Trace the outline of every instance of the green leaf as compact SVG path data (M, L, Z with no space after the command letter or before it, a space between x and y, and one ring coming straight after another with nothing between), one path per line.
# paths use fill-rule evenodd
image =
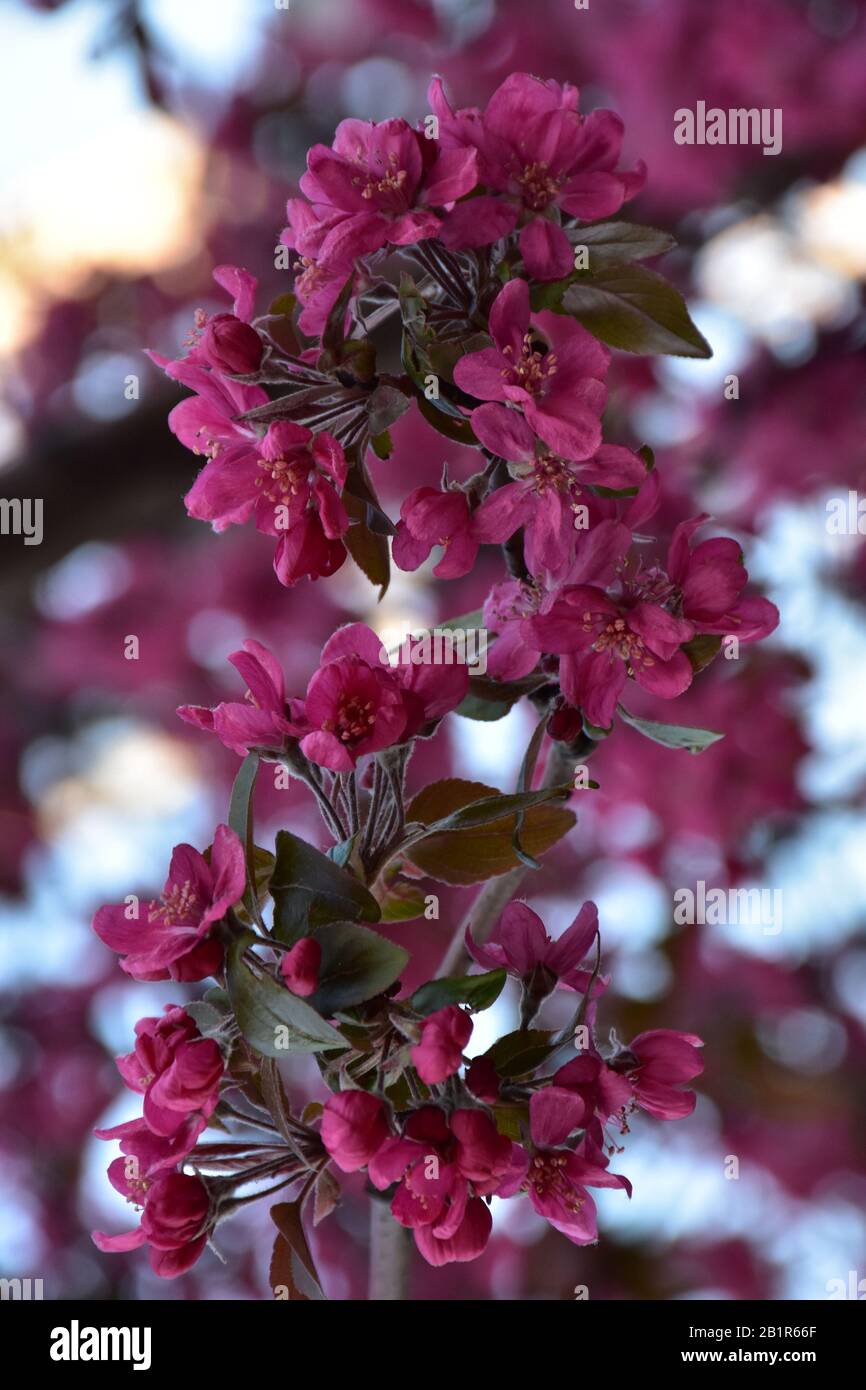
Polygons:
M554 799L566 796L571 792L573 786L569 783L526 792L510 793L494 793L455 810L443 818L428 825L427 833L432 834L469 829L489 824L515 812L524 812L532 807Z
M688 657L694 672L697 673L706 668L713 661L720 651L722 639L720 635L708 634L699 634L680 648Z
M322 959L319 974L319 985L308 1002L323 1015L331 1018L336 1012L364 1002L383 992L398 979L409 959L407 951L370 929L350 922L335 922L317 928L313 936L322 948Z
M252 920L260 922L258 877L261 864L256 862L256 848L254 844L253 807L253 795L260 763L259 754L249 753L244 759L236 776L232 789L228 817L228 825L238 836L244 847L247 885L242 902L247 914Z
M421 986L411 997L409 1002L412 1008L422 1015L428 1015L448 1005L466 1003L474 1011L480 1011L492 1006L505 985L506 973L505 969L496 969L485 974L455 978L444 978L433 980Z
M363 883L312 846L288 831L279 831L276 842L276 861L271 882L271 892L275 902L274 935L284 944L291 945L319 925L333 921L354 921L377 922L380 918L379 904Z
M230 1009L219 1009L212 1003L204 999L188 1002L183 1008L193 1019L203 1037L212 1037L218 1034L222 1029Z
M366 515L366 504L345 491L342 499L350 518L356 518L342 538L347 550L359 568L372 584L379 587L379 601L384 597L390 582L390 552L387 537L369 526Z
M666 724L640 718L632 715L620 705L619 714L625 722L649 739L668 748L688 751L694 754L700 753L723 738L725 734L703 729Z
M512 844L515 817L513 812L489 823L466 825L459 829L442 831L430 828L422 838L404 848L403 856L430 877L452 884L473 884L504 873L521 864ZM445 779L423 790L408 807L407 819L430 827L437 821L446 820L461 809L489 798L503 799L503 794L484 784L455 779ZM524 851L534 856L540 855L570 830L577 821L574 813L558 806L536 804L526 810L521 833L521 844ZM477 814L485 817L489 806Z
M500 1038L485 1055L501 1077L510 1079L534 1072L555 1051L557 1044L551 1041L555 1036L552 1031L536 1030L518 1030Z
M345 1039L304 1000L292 994L285 985L264 971L256 975L243 958L247 947L257 939L250 933L243 933L234 940L228 952L226 983L236 1021L245 1039L262 1056L280 1058L293 1051L312 1052L347 1047Z
M528 676L512 681L498 681L489 676L470 676L468 693L455 712L464 717L487 722L494 721L504 717L519 699L539 688L549 678L537 674Z
M414 920L424 915L426 904L426 895L417 880L406 878L397 873L388 878L385 893L380 897L381 909L381 921L386 922L397 922Z
M412 402L412 397L395 387L386 383L380 383L367 398L366 406L368 417L370 434L374 436L380 435L399 419L409 408Z
M545 713L540 718L532 735L524 755L518 775L516 791L520 793L530 788L549 720L549 713ZM537 870L541 867L538 861L524 851L520 842L520 832L523 821L523 812L519 811L516 817L512 841L513 848L518 857L530 869Z
M379 460L386 460L390 458L393 450L393 442L389 430L385 430L379 434L372 437L370 442L374 453Z
M669 233L652 227L618 221L608 221L568 230L566 234L574 246L588 246L590 268L597 265L641 260L665 254L676 246L676 241Z
M679 292L660 275L634 264L622 265L614 264L591 271L569 286L563 294L560 311L574 317L598 338L613 347L639 354L662 354L701 358L712 357L711 349L690 318L685 302Z

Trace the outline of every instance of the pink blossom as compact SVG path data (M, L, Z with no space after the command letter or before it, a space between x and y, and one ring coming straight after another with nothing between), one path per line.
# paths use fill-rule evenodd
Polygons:
M328 433L314 434L305 427L283 420L273 423L254 449L217 454L204 468L184 499L190 516L211 522L216 531L254 518L258 531L285 540L288 533L311 515L320 521L320 528L327 540L338 541L348 529L349 521L340 497L349 469L342 448ZM339 545L340 564L345 557L345 549ZM279 571L279 550L275 568Z
M485 627L498 635L488 650L488 673L496 679L515 680L532 672L542 658L543 647L529 619L548 612L557 600L559 588L545 589L540 578L532 581L506 580L493 586L483 606ZM575 553L564 575L556 580L557 584L605 584L612 578L631 544L631 530L621 522L612 518L599 521L587 530L576 533Z
M247 271L231 265L220 265L213 270L213 278L234 297L233 313L222 313L199 319L194 334L194 341L186 360L206 365L221 373L229 375L244 375L256 372L260 365L263 352L263 342L251 324L257 280Z
M740 641L747 642L762 639L775 629L779 620L778 610L770 601L760 596L740 596L748 581L748 573L743 565L741 548L736 540L720 537L705 541L690 549L689 542L695 531L710 518L705 514L700 514L680 524L675 530L667 556L667 572L676 589L679 609L698 632L737 636Z
M641 1033L611 1060L611 1066L625 1078L631 1087L634 1101L641 1108L658 1119L676 1119L691 1115L695 1105L695 1093L681 1088L682 1084L693 1079L703 1071L703 1063L697 1050L703 1046L702 1040L695 1035L667 1029L659 1029Z
M329 216L319 216L314 208L302 198L292 198L287 203L288 224L281 234L281 242L298 251L299 260L295 267L294 291L303 309L297 321L302 332L313 337L320 337L345 284L353 270L352 246L344 246L335 251L332 245L330 259L325 263L320 259L323 246L330 232L345 221L344 214L336 213Z
M217 1106L224 1069L223 1055L216 1041L202 1037L194 1020L183 1008L167 1005L161 1018L152 1017L139 1020L135 1025L136 1041L133 1053L117 1058L117 1066L128 1087L144 1095L144 1118L152 1133L171 1139L190 1119L199 1134L206 1126L207 1121Z
M302 997L306 997L314 993L317 987L322 954L320 943L311 937L303 937L280 959L280 971L289 990L293 993Z
M442 491L431 487L421 487L410 493L401 506L400 518L392 544L392 558L399 568L408 571L415 570L426 560L434 546L442 546L443 554L433 570L435 576L445 579L455 579L468 574L474 566L479 547L466 494L459 489Z
M103 942L122 956L121 968L138 980L196 981L216 973L223 961L223 944L210 932L243 895L246 883L245 855L240 840L227 825L217 826L209 862L189 844L175 847L160 903L105 906L99 909L93 920L93 929Z
M311 229L296 212L291 217L294 242L303 255L314 246L318 265L342 265L389 245L408 245L437 235L442 220L432 209L450 204L473 189L477 181L477 156L473 150L454 149L442 152L412 129L404 119L392 119L377 123L348 118L338 125L332 148L321 144L311 147L300 186L318 221L326 224L325 234L310 244Z
M624 1176L611 1173L599 1162L591 1161L577 1150L563 1146L575 1130L583 1127L586 1106L580 1096L554 1083L533 1095L530 1101L530 1127L532 1146L525 1158L522 1172L510 1180L502 1196L521 1190L526 1191L535 1210L573 1243L584 1246L597 1240L596 1205L586 1189L591 1186L624 1188L631 1196L631 1184Z
M462 1063L463 1051L472 1034L473 1024L469 1015L457 1005L449 1005L431 1014L422 1024L420 1042L411 1048L412 1062L422 1081L429 1086L443 1081L458 1071Z
M601 418L607 395L603 380L610 362L610 353L580 325L570 321L560 328L560 344L548 351L530 325L529 285L523 279L513 279L499 292L490 312L489 327L496 346L462 356L455 366L454 380L461 389L478 400L502 404L475 409L471 417L474 430L477 418L485 442L511 447L511 431L507 417L508 409L521 411L533 434L561 459L587 460L601 448Z
M397 1222L413 1230L418 1248L428 1262L435 1265L474 1259L483 1251L490 1233L490 1215L480 1198L496 1192L513 1170L512 1143L498 1133L491 1119L481 1110L457 1110L449 1117L431 1105L410 1113L401 1137L388 1138L368 1164L368 1177L380 1191L399 1183L390 1207Z
M185 721L215 734L229 748L243 756L253 747L263 747L275 752L285 749L287 738L300 736L306 729L301 702L286 699L284 676L278 662L267 648L253 639L246 639L242 649L231 654L228 658L247 684L247 699L243 702L224 702L213 709L200 706L182 706L176 711Z
M151 1265L155 1273L164 1278L173 1278L187 1271L198 1259L206 1244L210 1202L205 1184L197 1177L177 1172L163 1174L152 1180L128 1177L124 1160L118 1159L110 1166L109 1175L113 1186L135 1205L144 1204L139 1228L121 1235L112 1236L94 1231L92 1238L99 1249L105 1252L121 1252L149 1245Z
M436 665L411 659L416 644L409 643L410 660L403 658L393 667L387 661L380 639L365 624L355 623L339 629L323 648L320 667L309 683L304 704L305 718L312 731L301 740L301 751L313 761L334 770L350 770L362 754L374 752L414 736L428 724L458 706L468 689L468 670L459 664Z
M542 649L564 654L560 664L560 681L563 693L571 704L582 709L591 724L609 728L627 677L632 677L644 688L665 698L675 698L691 685L692 666L680 647L694 635L694 626L655 603L640 601L633 606L619 605L600 588L586 585L563 589L548 611L528 620L528 625Z
M581 990L586 989L590 976L577 968L589 953L598 935L598 913L594 902L585 903L571 924L557 940L550 939L540 917L523 902L512 902L505 909L494 932L494 939L484 945L476 944L471 935L471 926L466 929L465 944L472 958L485 969L505 968L509 973L525 979L539 972L547 978L549 992L558 982L569 988Z
M567 276L574 266L573 249L556 216L556 209L586 222L612 215L643 186L646 167L641 163L631 172L616 172L623 136L623 123L613 111L597 110L584 117L577 111L579 92L573 85L540 80L526 73L512 73L496 90L483 113L476 108L452 111L438 77L431 85L428 98L439 121L440 142L445 150L475 149L478 154L479 179L488 193L459 204L446 219L440 238L452 249L489 244L521 225L520 248L529 275L542 281Z
M369 1163L389 1138L385 1107L378 1098L364 1091L348 1090L329 1097L324 1106L321 1128L322 1142L333 1161L344 1172L358 1171Z
M172 378L191 388L196 394L186 398L173 408L168 417L169 427L183 445L197 455L213 459L220 455L224 466L229 462L239 466L248 455L255 454L259 441L257 430L239 417L248 411L268 402L269 397L263 387L243 385L186 359L171 360L151 351L148 356ZM243 497L238 501L243 520L249 513L248 498ZM225 529L232 519L223 514L217 529Z
M525 563L532 574L557 573L573 558L576 540L575 511L586 499L583 489L590 485L622 490L640 486L647 473L641 458L621 446L602 445L592 458L578 463L560 459L538 440L522 415L496 405L487 405L473 412L473 423L482 442L496 454L510 462L512 481L488 494L472 518L473 533L480 541L502 543L523 526Z

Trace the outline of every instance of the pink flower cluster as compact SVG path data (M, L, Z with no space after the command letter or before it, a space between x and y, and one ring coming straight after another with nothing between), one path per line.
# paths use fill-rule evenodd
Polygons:
M469 676L465 665L434 666L412 660L413 643L400 650L398 662L392 666L378 636L363 623L342 626L326 643L303 699L286 699L284 675L270 651L251 639L228 658L248 684L246 701L224 702L214 709L184 705L178 712L184 720L217 735L226 746L243 755L256 746L274 753L284 749L289 739L299 740L300 752L315 764L333 771L351 771L361 757L411 740L456 707L467 693Z
M206 1244L210 1197L201 1178L181 1172L183 1162L192 1151L218 1103L225 1062L218 1042L202 1036L194 1020L183 1008L169 1005L161 1018L143 1018L136 1025L136 1044L131 1054L117 1058L117 1066L127 1087L143 1096L142 1118L95 1132L100 1139L119 1140L122 1156L112 1162L107 1172L112 1185L131 1203L143 1209L139 1226L130 1232L113 1236L96 1231L92 1239L103 1252L122 1252L148 1244L152 1269L163 1277L174 1277L186 1271L198 1258Z
M322 1122L322 1142L336 1165L345 1173L364 1169L374 1188L392 1191L390 1206L394 1219L412 1231L418 1250L432 1266L475 1259L485 1250L492 1226L489 1198L526 1194L537 1212L578 1246L597 1240L596 1210L589 1187L632 1188L627 1178L609 1170L610 1154L618 1149L605 1138L609 1125L626 1134L629 1116L638 1108L659 1119L680 1119L694 1110L695 1094L681 1088L702 1072L699 1037L666 1029L642 1032L625 1048L616 1042L606 1059L591 1042L580 1054L548 1075L510 1079L499 1075L493 1058L483 1055L470 1062L462 1056L472 1033L472 1019L459 1005L448 1005L425 1018L411 1061L431 1100L399 1115L385 1100L364 1090L344 1090L326 1100ZM540 918L524 903L514 903L503 913L496 941L473 952L486 967L503 965L532 989L540 975L546 980L534 1004L559 983L596 998L591 976L575 969L587 955L598 929L595 905L587 902L570 928L555 943L549 939ZM498 1132L492 1108L503 1099L523 1112L523 1135L519 1143ZM455 1090L442 1085L458 1075L466 1061L466 1074ZM596 1006L587 998L589 1018Z

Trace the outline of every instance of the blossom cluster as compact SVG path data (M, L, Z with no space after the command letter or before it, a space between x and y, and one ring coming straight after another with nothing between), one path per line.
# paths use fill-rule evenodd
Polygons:
M256 315L257 280L241 267L220 266L214 274L233 310L198 318L184 357L150 356L191 393L169 415L174 435L206 461L186 496L187 513L221 530L250 522L275 541L274 570L282 585L329 578L350 558L383 593L393 565L414 572L437 550L434 576L456 580L473 572L481 547L499 546L504 568L476 618L492 636L483 682L463 664L433 664L407 638L395 662L371 627L356 621L332 633L304 690L289 694L280 659L252 637L228 658L244 684L243 699L180 707L178 714L243 758L227 818L204 853L178 846L160 902L101 908L93 927L137 980L216 981L203 1000L140 1024L135 1052L119 1063L125 1082L145 1094L143 1119L114 1131L125 1156L111 1181L144 1205L140 1229L125 1237L96 1237L104 1250L149 1243L156 1272L177 1275L197 1258L218 1223L239 1204L293 1183L320 1221L340 1197L330 1168L365 1173L431 1265L474 1259L488 1243L491 1200L526 1193L538 1212L577 1245L598 1237L591 1187L631 1188L609 1165L636 1109L663 1120L688 1116L695 1097L682 1087L700 1073L699 1037L662 1028L600 1046L595 1017L604 990L596 907L588 902L556 941L524 901L486 917L483 890L437 977L411 993L402 986L410 955L374 926L424 916L419 877L462 886L540 867L537 857L570 830L573 768L616 723L628 680L667 700L682 694L730 636L743 644L768 636L779 618L772 604L751 592L738 541L698 532L712 521L703 513L679 521L666 548L645 531L659 509L661 483L650 451L607 442L602 432L612 348L709 354L675 289L632 263L668 244L659 232L609 220L642 186L645 169L619 170L623 125L613 112L580 113L576 88L512 73L483 109L453 110L437 78L426 123L342 121L332 146L314 146L283 232L294 288ZM407 793L412 748L452 713L495 720L527 693L539 719L513 794L454 777ZM406 460L406 493L393 520L376 494L376 463L394 448L389 428L413 405L441 437L478 451L480 468L468 481L419 486ZM277 763L313 796L331 842L324 852L284 829L271 850L255 844L253 789L261 763ZM608 267L650 278L666 326L660 336L588 313L593 287ZM330 1096L294 1115L276 1063L290 1051L315 1052ZM496 1002L509 974L521 983L520 1026L470 1058L474 1014ZM565 1029L533 1023L556 988L573 995L575 1014ZM200 1137L213 1115L237 1140L207 1145ZM674 748L705 731L669 730ZM276 1214L277 1244L297 1239ZM536 770L542 746L557 776ZM482 833L487 857L473 853L473 832Z

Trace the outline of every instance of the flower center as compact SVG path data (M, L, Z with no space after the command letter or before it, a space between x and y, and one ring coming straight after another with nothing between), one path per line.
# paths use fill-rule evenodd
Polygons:
M155 917L163 917L166 923L183 924L194 920L198 914L198 898L190 880L186 880L183 884L173 884L171 888L161 896L161 904L150 914Z
M375 721L374 705L372 701L363 702L359 696L353 696L343 700L339 706L336 719L323 721L322 728L327 732L334 732L343 743L355 741L367 736Z
M531 1161L527 1177L523 1185L523 1190L531 1189L541 1198L552 1196L558 1199L571 1214L578 1214L583 1204L583 1198L563 1170L566 1163L566 1156L560 1153L542 1152L536 1153Z
M368 201L374 198L396 198L402 207L406 201L404 187L408 177L407 171L400 168L397 153L391 152L388 156L388 167L380 174L369 169L364 179L360 174L353 178L353 184L361 188L361 197Z
M611 656L618 656L626 663L629 674L633 675L635 666L641 665L647 667L655 664L654 658L646 649L643 639L629 629L624 619L619 617L609 622L598 635L593 645L593 649L598 652L608 651ZM583 631L592 631L592 614L586 611L583 615Z
M580 495L581 490L573 473L567 463L551 455L546 455L535 460L533 467L533 485L536 493L541 496L549 489L570 493L574 499Z
M523 338L520 357L501 372L502 376L512 384L520 386L531 394L540 394L549 379L557 371L557 357L555 352L541 353L535 347L532 333L526 333ZM503 349L503 355L510 360L515 355L510 344Z
M300 272L296 274L295 289L302 300L308 298L314 293L319 282L323 277L324 273L323 269L313 258L301 257L299 262Z
M515 175L516 181L520 188L524 204L533 211L542 211L558 196L562 183L562 178L551 174L549 163L545 161L538 161L527 165Z
M281 457L270 461L260 456L257 464L264 476L256 479L256 487L262 489L262 496L275 503L284 503L290 498L298 495L308 478L308 468L303 464L296 462L290 462Z

